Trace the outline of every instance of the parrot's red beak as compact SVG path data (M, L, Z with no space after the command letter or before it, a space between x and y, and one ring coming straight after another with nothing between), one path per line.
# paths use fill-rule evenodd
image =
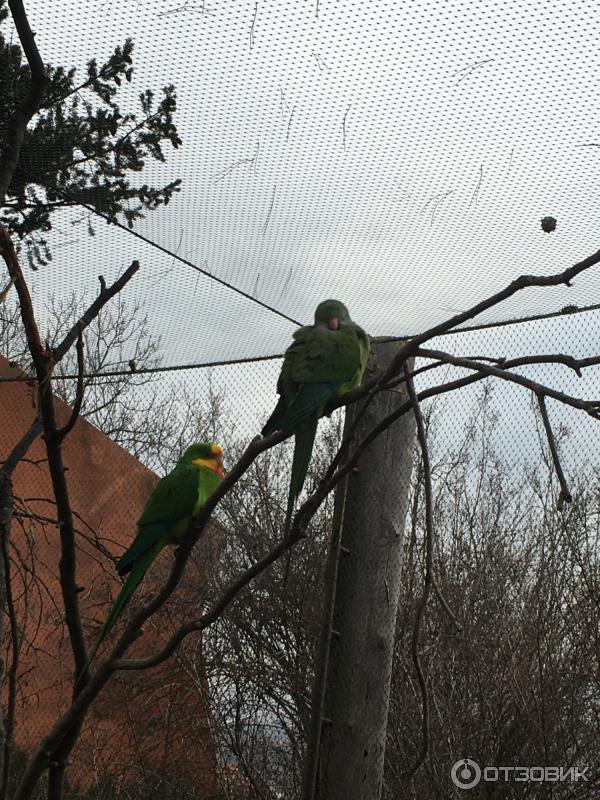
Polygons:
M327 325L328 323L328 328L333 331L335 331L339 329L339 319L335 317L329 319Z

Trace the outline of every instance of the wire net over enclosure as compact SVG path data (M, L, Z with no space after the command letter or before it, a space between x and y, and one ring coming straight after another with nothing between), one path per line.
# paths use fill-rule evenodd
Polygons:
M83 82L89 58L103 62L128 36L134 40L132 81L118 88L122 111L137 110L139 92L173 83L178 96L174 121L183 144L176 150L164 145L165 163L149 160L138 181L160 186L181 178L181 192L135 225L133 230L169 252L160 251L90 214L96 237L88 236L85 209L58 210L49 240L55 262L33 279L40 309L48 293L60 297L74 290L95 292L98 272L110 280L136 257L144 268L123 294L146 308L154 334L160 335L164 366L282 353L293 324L173 258L172 253L301 323L310 321L316 303L328 295L342 298L370 334L413 335L498 289L518 274L556 272L596 250L598 161L594 104L599 58L596 46L600 12L587 4L446 2L413 4L210 2L71 3L63 0L48 14L44 3L30 3L28 10L42 56L48 63L77 66ZM554 311L566 306L597 303L598 271L580 277L574 287L523 292L487 314L483 322ZM548 213L559 219L555 233L543 234L538 221Z

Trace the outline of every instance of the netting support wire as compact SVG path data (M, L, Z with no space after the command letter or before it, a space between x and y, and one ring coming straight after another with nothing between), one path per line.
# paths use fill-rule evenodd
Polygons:
M487 323L476 326L463 327L448 331L440 335L440 337L462 333L503 327L541 320L573 315L589 311L600 310L600 303L582 307L568 306L558 311L545 314L533 315L521 318L492 323ZM224 360L183 365L178 365L141 369L137 370L135 374L146 374L224 366L282 359L284 354L273 354L273 355ZM408 341L411 337L406 335L371 337L373 342L380 343ZM93 373L83 376L87 378L121 376L132 374L130 370L120 370L111 372ZM76 379L77 375L55 375L52 379Z
M192 364L142 368L138 369L124 369L107 372L85 373L84 379L131 376L198 369L269 361L275 360L283 358L283 354L275 354L277 355L260 356L231 360L219 360ZM59 375L52 375L52 380L77 380L77 374Z
M250 294L188 260L115 219L112 219L107 215L90 205L77 200L63 189L52 186L52 190L57 192L68 200L74 200L78 205L105 220L108 224L113 225L187 266L259 306L298 326L303 324L278 309L262 301ZM19 170L28 176L35 183L41 183L45 185L43 180L38 176L34 176L19 165Z

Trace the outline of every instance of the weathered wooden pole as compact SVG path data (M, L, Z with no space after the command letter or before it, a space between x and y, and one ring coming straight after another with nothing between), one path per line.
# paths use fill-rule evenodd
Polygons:
M313 697L313 714L302 800L376 800L381 797L395 627L400 585L403 535L412 467L415 426L414 416L411 411L384 432L361 456L357 469L339 489L336 499L336 528L332 540L327 576L325 611ZM407 399L402 385L396 390L382 392L373 399L359 420L357 431L359 439ZM399 347L397 341L373 344L373 366L379 370L387 366ZM345 430L350 430L363 406L356 404L347 410Z

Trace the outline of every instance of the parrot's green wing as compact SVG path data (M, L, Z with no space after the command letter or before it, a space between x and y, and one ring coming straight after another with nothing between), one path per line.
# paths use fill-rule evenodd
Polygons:
M349 324L336 331L315 327L302 328L294 335L295 341L286 353L286 360L289 353L288 370L285 363L282 372L282 379L289 377L296 383L338 382L343 383L351 381L364 371L369 349L368 335L358 325Z
M119 574L126 574L138 558L165 538L165 544L169 542L169 536L180 522L189 520L200 500L199 471L203 477L205 472L213 474L211 470L190 465L182 464L160 480L146 504L138 522L138 534L132 545L123 556L116 567Z
M263 435L267 435L275 430L286 430L294 428L298 423L318 410L319 417L326 402L336 394L341 394L359 385L366 366L369 350L369 340L367 335L359 326L351 324L338 331L312 327L301 328L294 335L294 343L287 349L277 387L281 398L275 410L263 429Z

